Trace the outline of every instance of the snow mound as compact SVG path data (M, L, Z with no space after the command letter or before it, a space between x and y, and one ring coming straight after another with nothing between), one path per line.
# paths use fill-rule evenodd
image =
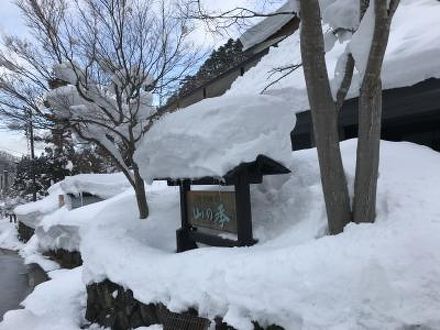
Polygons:
M30 248L26 255L35 254L35 251L40 252L62 249L69 251L79 251L79 247L81 239L80 230L84 227L92 226L96 218L99 218L101 212L115 203L114 199L118 200L121 197L117 196L108 199L97 203L86 205L82 207L70 210L66 207L62 207L51 213L44 216L38 225L35 230L36 247ZM145 187L150 194L162 190L167 187L166 182L155 181L153 185ZM115 214L120 217L120 209ZM121 210L127 208L123 205L121 205ZM133 205L133 212L138 209ZM132 215L131 207L128 214ZM123 196L128 192L119 195ZM128 193L130 196L131 188Z
M103 199L107 199L116 195L131 187L128 181L122 173L113 173L111 174L81 174L67 177L63 180L51 186L48 190L49 195L40 200L17 206L14 211L17 216L19 221L33 228L37 228L44 216L49 214L59 209L58 195L69 194L78 195L85 192L95 195Z
M265 178L263 184L252 186L252 208L255 236L260 240L257 245L246 248L221 248L207 247L175 255L175 231L180 221L177 189L173 187L148 194L152 213L147 222L137 221L135 200L129 191L116 197L95 215L93 225L81 229L80 248L84 262L84 279L87 283L107 279L133 290L135 298L145 303L162 302L174 311L181 311L191 307L197 308L201 315L212 319L219 315L236 328L242 330L254 329L250 320L255 320L264 325L275 323L287 329L394 329L420 325L439 328L440 288L440 209L438 202L440 195L440 155L428 148L408 143L382 142L379 186L378 191L378 215L376 224L349 225L341 236L325 236L326 230L325 209L321 190L316 150L312 149L292 153L288 165L293 173ZM343 160L351 187L354 178L356 139L342 143Z
M375 224L349 225L341 235L326 236L326 218L315 148L291 153L287 164L293 173L266 177L262 185L252 185L252 210L255 236L260 242L253 247L233 248L205 247L179 254L175 254L175 231L180 225L178 188L161 185L155 187L147 186L147 193L151 214L147 221L139 221L133 192L128 190L108 200L68 212L59 211L59 217L48 217L47 229L62 223L78 226L79 246L84 262L83 267L70 271L53 272L53 280L42 285L24 302L25 309L7 313L0 330L25 329L79 329L82 320L84 301L84 284L108 279L132 290L135 298L145 303L161 302L174 311L183 311L190 307L198 309L201 315L213 319L218 316L239 330L253 330L252 319L264 326L275 323L288 330L305 329L381 329L440 328L440 239L440 207L438 203L440 196L440 154L428 148L409 143L394 143L382 141L378 194L377 219ZM342 142L343 160L350 187L354 184L356 140Z
M176 112L167 115L157 122L145 135L142 142L137 151L135 158L140 167L143 178L148 181L158 178L198 178L206 176L222 177L230 170L242 163L255 161L258 155L264 155L284 164L289 158L291 148L290 133L295 125L295 116L291 113L290 105L278 97L259 95L240 95L207 99Z
M58 195L62 194L62 191L60 187L59 182L49 188L49 195L37 201L28 203L15 207L14 212L17 215L18 221L22 222L28 226L32 228L36 228L44 215L52 212L56 210L59 206Z
M106 199L114 196L131 187L129 182L123 173L113 173L111 174L81 174L73 176L69 176L59 183L62 190L65 194L79 195L81 193L88 193ZM48 193L51 193L50 189Z
M37 286L34 290L22 303L25 309L9 311L5 314L3 322L0 323L0 330L81 330L80 326L83 321L83 309L86 300L85 287L81 279L82 268L79 267L72 270L57 270L50 273L52 279Z
M23 243L18 240L17 235L18 235L17 231L16 226L14 223L10 223L8 218L3 218L5 219L0 219L0 249L13 250L19 250L23 245Z

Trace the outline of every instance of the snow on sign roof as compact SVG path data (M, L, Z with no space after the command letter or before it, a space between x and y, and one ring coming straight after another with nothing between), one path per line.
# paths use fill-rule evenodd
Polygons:
M246 50L264 41L278 31L292 19L295 15L285 14L279 15L269 16L257 24L247 30L240 38L240 40L243 46L243 50ZM295 1L289 1L279 8L275 13L288 12L297 12L297 6Z
M145 134L144 138L135 155L135 159L139 165L143 178L149 182L158 178L182 179L187 178L195 179L205 177L222 177L231 170L242 163L255 161L259 155L264 155L285 166L291 152L290 133L295 124L295 116L291 111L291 105L280 98L272 96L243 94L238 96L224 96L216 98L206 99L181 110L167 115L161 119Z
M111 174L81 174L67 177L62 181L57 184L65 194L71 194L78 195L81 193L89 193L104 199L112 197L131 187L130 184L126 178L122 173L113 173ZM49 188L49 192L51 195L51 191L56 185Z

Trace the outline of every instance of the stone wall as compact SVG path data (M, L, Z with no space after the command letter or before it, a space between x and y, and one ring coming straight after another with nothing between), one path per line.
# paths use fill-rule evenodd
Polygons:
M18 235L20 240L26 243L27 242L28 242L33 235L35 231L35 229L28 226L23 223L24 222L19 221L18 224Z
M28 284L31 289L33 289L38 285L49 280L49 278L46 272L39 265L35 263L32 263L27 265L26 264L28 280Z
M57 250L51 250L44 253L44 255L48 256L51 259L57 262L62 268L66 268L71 269L82 265L82 260L81 255L79 252L75 251L68 251L63 249L59 249Z
M183 313L174 313L170 311L162 304L144 304L134 299L132 290L126 290L120 286L108 280L99 283L95 283L87 286L87 301L86 318L89 322L98 324L113 330L126 330L149 326L155 324L162 324L165 330L207 330L211 323L209 320L199 317L196 309L191 309ZM222 319L217 319L214 325L216 330L236 330L221 321ZM264 328L255 323L254 330L282 330L283 328L274 325Z

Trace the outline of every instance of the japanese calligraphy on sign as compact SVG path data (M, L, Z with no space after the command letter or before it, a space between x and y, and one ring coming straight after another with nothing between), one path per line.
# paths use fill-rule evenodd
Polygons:
M235 192L202 191L187 191L188 214L188 218L191 225L198 227L204 227L216 230L229 232L233 233L237 233L237 223L235 197Z

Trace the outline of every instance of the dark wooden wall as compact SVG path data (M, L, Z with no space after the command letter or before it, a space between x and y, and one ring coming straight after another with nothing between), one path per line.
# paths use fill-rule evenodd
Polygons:
M417 143L428 146L440 152L440 79L435 79L431 78L412 86L387 90L383 91L382 139L392 141L407 141ZM314 146L313 142L310 111L307 111L297 114L297 124L291 135L293 150L309 148ZM345 103L340 115L340 139L344 140L357 137L357 111L358 99L351 99Z

